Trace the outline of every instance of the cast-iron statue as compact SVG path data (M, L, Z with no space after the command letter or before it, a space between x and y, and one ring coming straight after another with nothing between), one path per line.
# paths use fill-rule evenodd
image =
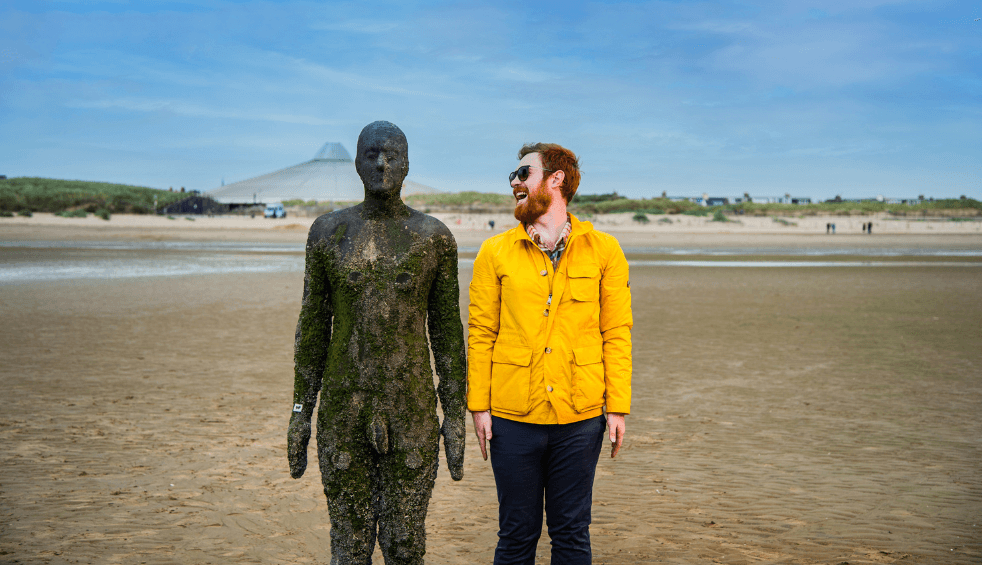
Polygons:
M462 479L465 429L465 359L462 324L460 319L456 243L449 229L440 221L407 207L399 195L409 167L407 139L400 128L381 120L365 127L359 136L355 164L366 190L364 203L321 216L313 223L308 236L302 308L296 331L294 405L288 431L288 454L291 476L298 479L305 472L313 411L320 391L320 405L317 415L317 452L330 515L332 564L370 564L377 536L387 565L422 564L425 551L425 516L438 468L439 436L443 435L449 469L454 480ZM434 391L426 329L440 383ZM436 412L437 394L445 416L441 427Z

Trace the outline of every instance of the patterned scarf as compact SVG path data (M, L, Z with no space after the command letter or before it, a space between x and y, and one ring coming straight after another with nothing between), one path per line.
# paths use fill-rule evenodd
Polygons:
M542 244L541 236L532 224L525 225L526 232L539 249L543 251L551 261L555 270L558 266L560 260L566 246L568 238L571 232L571 221L567 213L567 219L555 248L552 250Z

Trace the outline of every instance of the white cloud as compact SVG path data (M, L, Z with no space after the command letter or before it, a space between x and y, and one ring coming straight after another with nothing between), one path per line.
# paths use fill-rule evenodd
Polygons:
M311 23L309 27L314 30L323 31L338 31L365 34L379 34L391 31L400 27L399 23L384 21L365 19L355 19L336 22L322 21Z
M247 110L209 107L180 100L160 99L117 98L91 101L79 100L70 101L65 105L70 108L89 109L119 109L140 112L164 112L183 116L261 121L309 125L337 125L337 121L324 119L312 116L290 114L272 113L265 111L251 111Z

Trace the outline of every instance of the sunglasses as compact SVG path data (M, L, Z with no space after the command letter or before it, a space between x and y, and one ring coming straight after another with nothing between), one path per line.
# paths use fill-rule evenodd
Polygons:
M524 165L509 174L509 182L512 182L516 177L522 182L526 181L528 177L530 172L530 168L537 168L541 170L550 172L554 172L553 170L547 169L540 167L529 165Z

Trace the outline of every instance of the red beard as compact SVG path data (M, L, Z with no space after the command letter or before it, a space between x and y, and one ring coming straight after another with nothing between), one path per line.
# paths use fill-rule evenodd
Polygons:
M529 195L522 201L517 203L514 212L514 217L524 224L532 224L543 215L547 212L552 202L552 195L545 187L545 179L543 179L539 186L529 192Z

